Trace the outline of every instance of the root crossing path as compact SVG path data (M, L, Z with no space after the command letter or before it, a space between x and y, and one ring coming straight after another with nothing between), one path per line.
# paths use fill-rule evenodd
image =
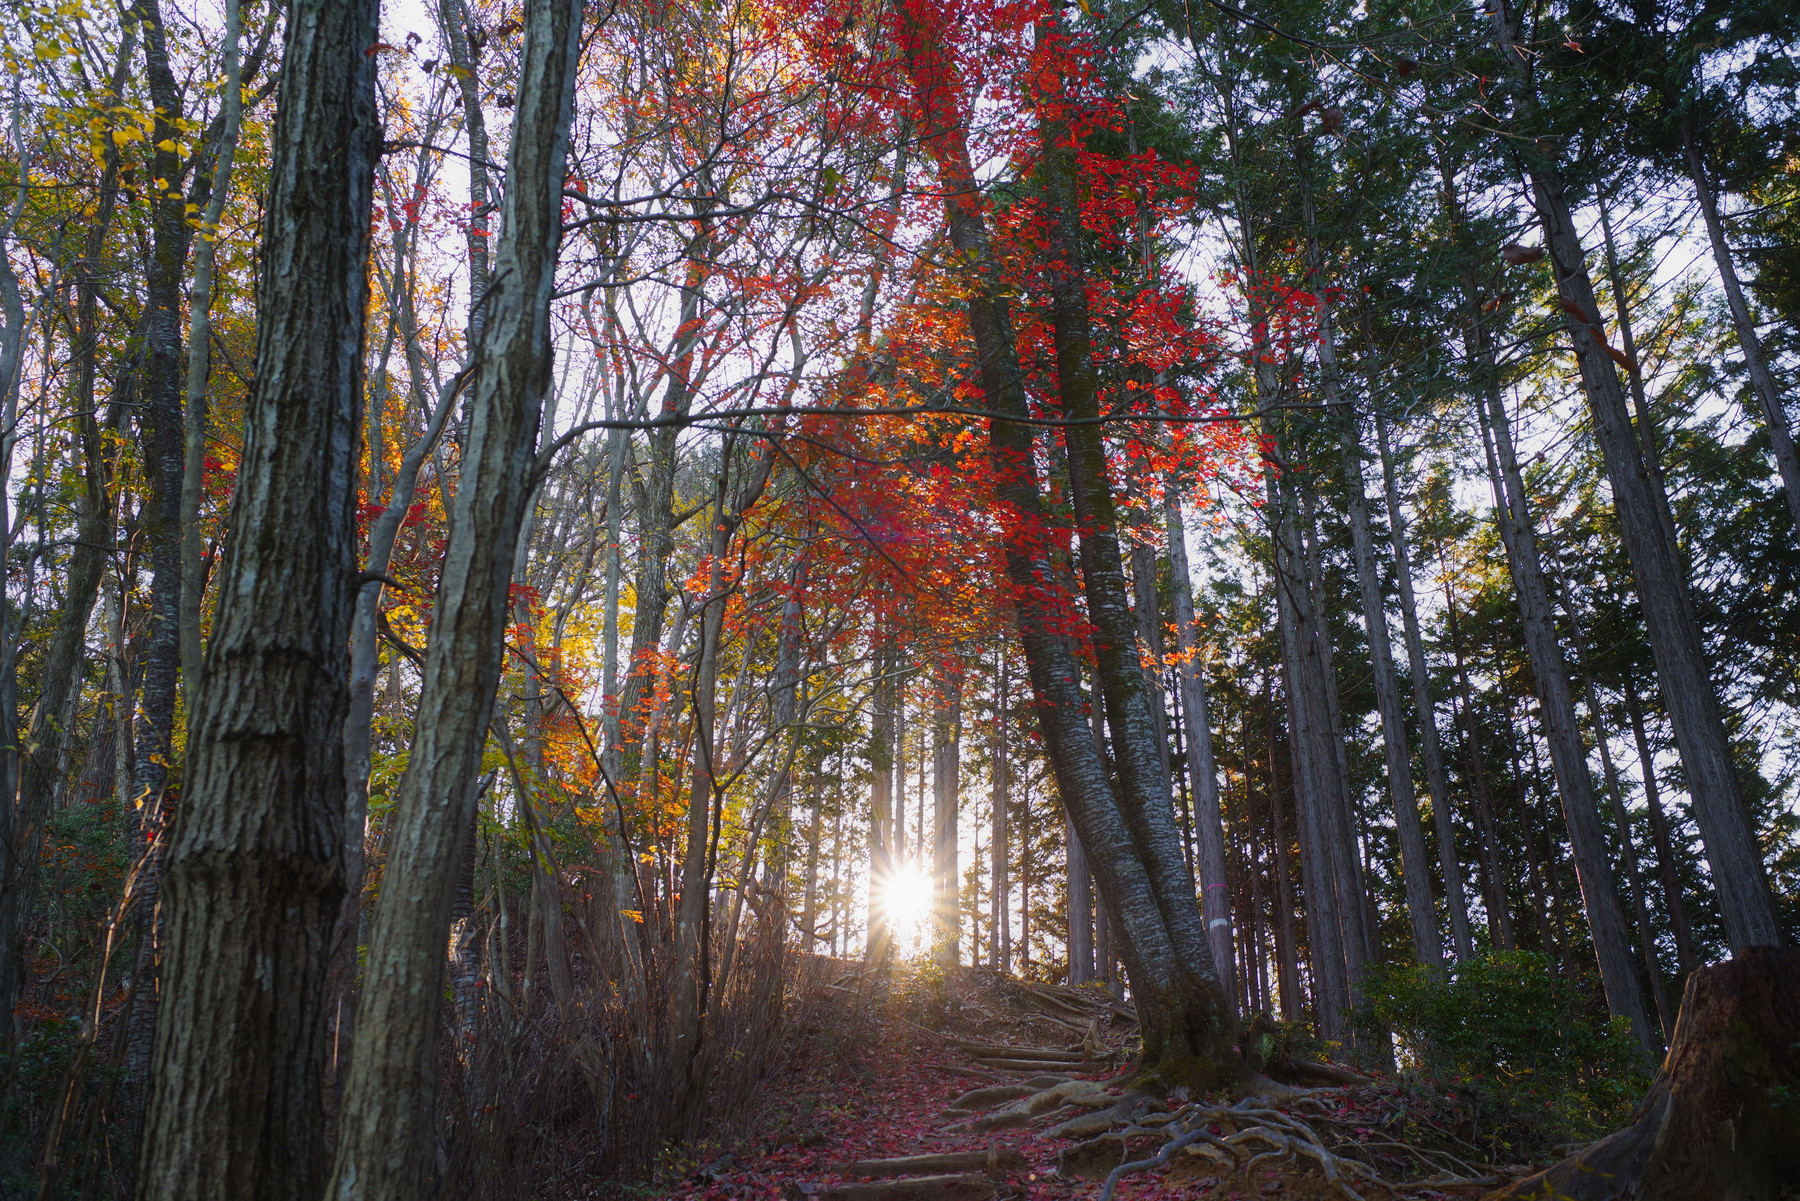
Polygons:
M693 1201L776 1197L801 1201L983 1201L989 1198L1311 1198L1350 1201L1479 1196L1504 1180L1452 1155L1370 1138L1358 1085L1306 1089L1270 1084L1269 1095L1233 1099L1156 1096L1133 1088L1126 1044L1135 1027L1129 1010L1099 989L1046 986L973 971L930 980L901 970L874 996L867 980L849 973L830 985L796 1069L783 1074L737 1145L705 1161L670 1195Z

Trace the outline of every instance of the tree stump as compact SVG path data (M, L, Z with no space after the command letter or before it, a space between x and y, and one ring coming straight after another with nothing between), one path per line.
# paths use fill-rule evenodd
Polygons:
M1687 984L1672 1045L1632 1124L1548 1169L1490 1195L1487 1201L1772 1201L1800 1197L1800 951L1767 947L1748 949L1737 959L1693 972Z

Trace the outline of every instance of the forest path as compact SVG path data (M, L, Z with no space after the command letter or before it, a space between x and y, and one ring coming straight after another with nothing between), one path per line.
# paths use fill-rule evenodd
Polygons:
M945 975L901 967L878 998L865 979L847 972L827 988L837 994L806 1026L807 1047L771 1084L743 1137L726 1153L712 1152L671 1196L688 1201L769 1198L797 1201L984 1201L989 1198L1052 1199L1097 1197L1124 1149L1120 1138L1099 1136L1122 1122L1154 1121L1155 1102L1127 1091L1129 1011L1099 990L1037 985L978 970ZM1119 1199L1186 1198L1233 1201L1270 1197L1347 1201L1346 1194L1304 1163L1276 1162L1251 1171L1225 1170L1213 1159L1179 1151L1167 1167L1123 1178L1113 1195ZM1363 1188L1362 1201L1390 1196L1385 1190ZM1156 1147L1133 1140L1133 1158Z

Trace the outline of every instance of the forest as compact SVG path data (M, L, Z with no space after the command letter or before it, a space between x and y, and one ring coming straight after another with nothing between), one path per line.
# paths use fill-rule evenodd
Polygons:
M0 1200L547 1201L580 1198L1537 1198L1780 1201L1800 1182L1800 466L1787 403L1800 384L1800 8L1770 0L158 0L6 0L0 15Z

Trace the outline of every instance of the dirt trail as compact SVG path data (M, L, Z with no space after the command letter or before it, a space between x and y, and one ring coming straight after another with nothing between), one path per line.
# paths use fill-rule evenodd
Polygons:
M1480 1196L1496 1181L1448 1183L1455 1169L1437 1169L1434 1183L1395 1189L1365 1164L1348 1162L1331 1132L1356 1129L1367 1101L1355 1088L1315 1089L1275 1104L1155 1098L1131 1091L1126 1041L1135 1030L1127 1009L1097 990L1033 985L977 970L942 976L902 967L883 987L851 971L825 987L836 991L808 1028L806 1050L771 1082L758 1111L737 1125L748 1133L728 1149L714 1149L669 1196L694 1201L757 1197L827 1201L984 1201L989 1198L1096 1198L1113 1168L1167 1151L1164 1164L1117 1180L1115 1198L1207 1198L1216 1201L1274 1196L1339 1201ZM1169 1148L1172 1137L1185 1132L1189 1146Z

